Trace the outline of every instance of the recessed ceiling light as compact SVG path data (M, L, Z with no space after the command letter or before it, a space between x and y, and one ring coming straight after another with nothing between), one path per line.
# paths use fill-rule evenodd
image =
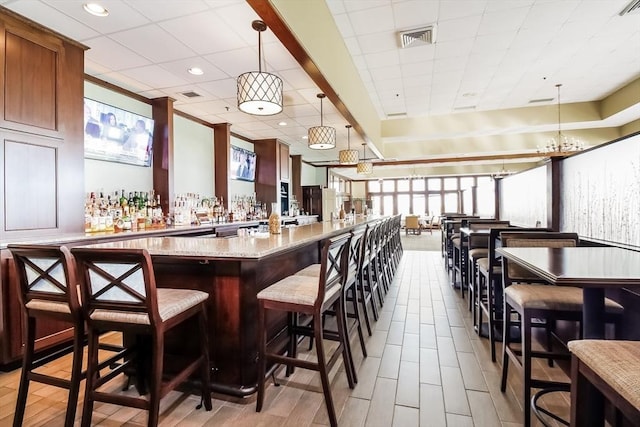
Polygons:
M89 13L95 16L104 17L108 16L109 14L108 10L97 3L85 3L83 6L84 10Z
M204 73L204 72L201 68L197 67L193 67L188 69L188 72L193 75L203 75Z
M474 92L467 92L462 94L462 97L474 97L478 94Z
M308 139L308 137L309 136L306 135L302 136L302 139Z
M286 126L287 124L286 122L282 121L277 124L280 126Z

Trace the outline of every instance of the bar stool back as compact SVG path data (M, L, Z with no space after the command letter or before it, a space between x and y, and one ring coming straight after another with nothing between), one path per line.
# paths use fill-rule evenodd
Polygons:
M84 324L76 286L75 262L66 246L22 245L9 245L8 248L13 257L19 282L19 291L18 296L25 320L25 342L20 381L13 426L22 426L28 395L29 383L33 381L68 389L68 394L65 421L65 426L73 426L74 422L80 384L85 375L82 371L82 360L84 333ZM35 360L36 324L42 322L53 319L65 321L73 324L73 342L72 347L73 355L70 381L60 378L35 372L37 368L68 353L68 348Z
M103 249L78 247L71 249L78 263L85 319L88 327L89 345L88 370L82 421L83 426L90 426L95 401L148 410L148 426L154 427L158 424L160 400L170 391L175 389L199 370L202 397L206 411L211 409L210 374L207 327L205 303L209 296L206 292L188 289L157 288L151 257L147 250L127 249ZM192 318L198 318L200 353L187 361L181 360L180 370L168 379L163 379L165 357L169 360L164 350L165 333L174 327ZM100 372L101 367L98 363L97 337L101 331L117 331L147 338L151 345L140 345L134 357L117 366L109 366L110 371L102 376ZM100 389L105 384L130 368L135 361L136 375L148 375L149 387L149 398L132 396Z
M328 372L341 354L350 387L354 387L347 348L347 333L344 327L344 303L342 289L346 279L351 235L346 233L326 240L322 248L320 278L301 275L291 275L258 292L258 334L259 344L258 367L258 389L256 405L256 411L260 412L264 403L265 381L267 370L267 361L318 371L320 375L329 420L332 426L337 426L337 420L328 376ZM266 322L267 310L286 312L291 315L304 314L312 317L313 333L316 343L317 362L295 358L295 354L283 355L269 349ZM330 310L336 313L339 341L336 349L327 360L324 352L323 335L323 312ZM290 330L289 336L296 338Z

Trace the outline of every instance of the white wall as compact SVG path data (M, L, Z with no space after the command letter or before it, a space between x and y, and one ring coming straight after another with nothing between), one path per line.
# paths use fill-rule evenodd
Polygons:
M174 194L169 196L172 198L179 194L190 193L196 193L203 197L210 197L214 195L214 144L213 129L180 116L174 115L173 184Z
M366 197L366 189L367 181L352 181L351 184L351 195L353 199L365 199Z
M327 169L324 167L315 167L303 162L301 169L301 186L314 185L319 185L325 187L327 186L327 181L326 177L327 173Z
M512 225L527 227L534 227L539 224L543 227L547 227L547 166L543 165L517 174L508 176L502 179L501 185L500 204L500 218L503 220L509 220Z
M85 192L102 191L108 194L124 189L127 194L131 191L150 191L153 186L153 178L152 167L144 167L90 159L85 159ZM84 89L85 97L126 110L148 117L152 117L152 106L112 91L89 82L84 82Z

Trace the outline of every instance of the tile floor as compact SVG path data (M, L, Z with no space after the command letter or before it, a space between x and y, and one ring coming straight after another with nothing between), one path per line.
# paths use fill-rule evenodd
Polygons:
M464 426L508 427L522 425L522 403L519 398L521 383L515 370L511 372L508 392L504 394L499 391L500 366L491 362L486 339L478 337L473 330L466 303L450 285L439 252L405 251L403 258L371 337L367 339L368 357L363 360L356 337L351 342L358 369L358 383L354 390L349 389L341 364L332 371L332 389L340 426ZM268 386L263 412L255 413L255 398L236 399L215 395L213 411L195 410L199 400L197 396L173 392L162 401L160 426L325 426L328 421L317 374L299 369L288 380L279 372L280 387ZM35 383L31 386L24 426L61 426L64 419L66 391ZM92 424L103 426L146 426L146 412L107 404L96 404ZM0 374L0 427L12 424L19 374L17 370ZM549 368L542 362L533 366L537 374L557 378L564 376L558 368ZM47 371L63 373L68 371L70 356L46 366ZM568 405L565 396L555 397L550 404L566 414ZM76 418L80 418L81 402Z

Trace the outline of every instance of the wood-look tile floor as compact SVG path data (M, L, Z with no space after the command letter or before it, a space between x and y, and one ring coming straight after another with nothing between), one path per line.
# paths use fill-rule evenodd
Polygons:
M475 335L466 303L450 285L439 252L404 251L404 255L371 336L366 339L368 358L363 358L356 338L352 339L352 349L357 365L358 383L353 390L349 389L342 365L337 364L331 374L333 395L340 426L465 426L510 427L522 424L521 382L515 369L511 369L508 393L500 393L500 365L490 361L488 341ZM261 413L255 413L255 397L238 400L214 394L213 411L197 410L199 396L173 392L162 400L160 426L324 426L329 425L318 374L298 368L288 380L280 370L277 376L281 386L268 385L264 407ZM66 390L32 382L24 422L25 426L61 426L64 420ZM146 411L96 403L91 424L110 427L147 425ZM20 371L0 373L0 426L12 425ZM50 373L68 374L71 357L66 356L42 368ZM540 377L566 378L559 368L548 368L545 363L535 363L534 372ZM549 405L566 416L568 409L568 397L557 395L549 398ZM300 346L304 357L313 357L313 352L306 352L307 340ZM82 389L76 419L78 425L82 407Z

